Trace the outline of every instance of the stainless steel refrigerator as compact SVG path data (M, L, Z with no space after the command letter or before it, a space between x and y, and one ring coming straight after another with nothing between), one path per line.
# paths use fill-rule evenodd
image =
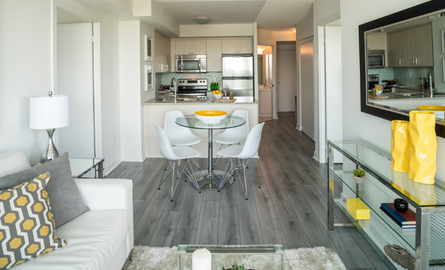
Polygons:
M229 92L233 92L235 96L254 97L254 88L253 65L253 55L222 55L222 79L224 88L229 88Z

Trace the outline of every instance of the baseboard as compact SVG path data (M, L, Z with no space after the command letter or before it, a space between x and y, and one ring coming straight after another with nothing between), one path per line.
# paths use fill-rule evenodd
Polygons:
M104 176L108 175L108 174L116 168L122 161L120 156L118 156L110 162L111 163L107 165L104 169Z
M314 151L314 154L313 159L315 159L318 163L319 161L318 156L319 156L317 151Z
M272 118L272 114L259 114L259 117L262 118Z
M296 129L299 131L301 131L301 126L298 124L296 124Z
M127 162L143 162L144 158L141 154L122 154L122 161Z

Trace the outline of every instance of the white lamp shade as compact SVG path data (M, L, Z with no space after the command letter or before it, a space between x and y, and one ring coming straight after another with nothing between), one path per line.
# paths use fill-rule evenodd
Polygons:
M34 96L30 97L30 129L54 129L64 127L69 125L69 96L65 95L56 95L50 96L46 95L44 96Z

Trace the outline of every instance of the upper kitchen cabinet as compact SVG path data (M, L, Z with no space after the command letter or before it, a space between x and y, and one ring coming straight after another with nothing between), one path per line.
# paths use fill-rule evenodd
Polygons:
M207 52L207 44L205 39L177 39L175 43L175 47L176 55L194 54L197 55L205 55Z
M231 38L223 39L222 42L222 54L232 54L253 53L253 46L252 39L251 37L248 37L244 38Z
M169 66L171 61L170 43L170 39L166 37L155 31L155 72L159 73L160 72L167 72L171 71L172 66Z
M370 50L387 50L387 35L385 34L376 34L372 35L368 35L367 38L367 49Z
M426 66L433 66L433 53L432 34L431 23L426 25L420 26L413 28L400 31L394 32L388 34L388 66L393 67L403 67Z
M207 40L207 71L222 71L222 41L219 39L211 39Z

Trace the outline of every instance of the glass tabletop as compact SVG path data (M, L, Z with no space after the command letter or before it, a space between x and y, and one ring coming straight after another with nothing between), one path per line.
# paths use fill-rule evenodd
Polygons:
M92 169L100 163L104 161L104 159L102 158L69 158L70 165L73 177L80 177Z
M234 116L233 115L229 116L217 123L213 123L203 122L195 117L195 115L184 115L186 116L178 117L175 122L179 125L185 127L195 129L226 129L238 127L244 125L246 122L242 117Z
M226 269L231 268L235 261L239 266L244 264L245 269L266 270L275 269L290 270L290 265L283 246L281 245L179 245L177 251L173 268L173 270L187 270L192 269L192 255L195 250L205 248L211 252L211 258L212 270L220 270L222 266Z

